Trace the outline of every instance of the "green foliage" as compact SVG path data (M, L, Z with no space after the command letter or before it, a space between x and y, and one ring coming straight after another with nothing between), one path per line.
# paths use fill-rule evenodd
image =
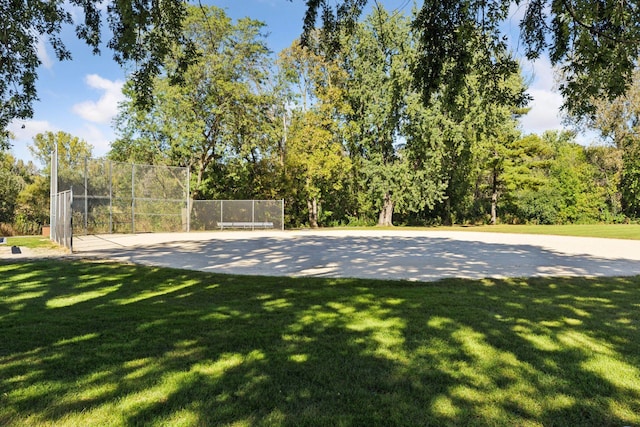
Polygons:
M11 223L14 219L16 204L17 206L17 196L24 186L24 181L21 180L9 170L4 169L0 169L0 222L5 223Z
M625 92L640 54L640 23L634 3L605 0L596 3L585 0L534 0L526 3L520 25L520 39L526 50L527 58L533 59L548 51L552 64L560 67L562 80L559 88L565 99L565 108L573 114L581 117L594 112L593 100L599 98L611 99ZM454 107L457 95L465 91L465 78L473 69L486 91L486 99L490 102L516 104L526 100L523 92L515 98L513 92L505 91L501 83L518 69L517 63L506 53L508 49L506 32L510 25L501 25L513 16L511 7L521 3L514 0L492 0L479 2L472 0L426 0L411 25L420 33L419 65L414 72L417 80L424 89L426 102L440 97L443 84L446 88L446 109ZM318 13L322 14L324 25L331 34L339 33L342 28L352 29L368 0L343 0L334 4L325 0L309 0L304 28L307 32L313 27Z
M126 90L129 100L123 104L117 122L120 139L112 148L110 155L112 159L189 166L193 169L194 198L221 197L238 198L238 194L226 191L230 188L238 189L237 181L242 180L242 197L252 197L253 189L262 186L254 180L261 170L269 170L262 162L278 154L273 146L277 114L274 110L274 95L267 86L268 69L270 61L260 22L246 18L233 23L221 8L190 5L184 22L183 35L196 50L197 60L183 70L181 86L173 85L170 76L161 75L153 81L152 92L155 102L150 110L140 110L135 102L136 88L129 82ZM183 44L172 44L168 67L178 66L179 59L187 53ZM237 163L248 166L243 171L234 167Z
M0 223L12 223L15 217L15 209L18 203L17 198L19 192L23 189L26 184L25 178L19 172L16 161L12 155L5 151L0 150Z
M3 18L3 29L0 33L0 45L4 46L0 65L0 147L6 143L8 125L14 118L25 119L33 116L33 103L37 100L36 83L40 61L37 55L40 39L48 41L58 60L71 60L72 56L60 34L66 26L75 25L75 35L92 48L95 54L99 53L104 21L108 22L111 39L106 45L113 50L115 60L122 65L135 62L136 70L132 76L139 105L147 105L151 102L150 89L153 77L159 73L168 53L169 46L177 41L187 46L174 70L177 75L195 56L188 40L182 38L182 21L185 15L186 2L182 0L167 0L160 2L147 0L139 1L118 0L109 2L103 9L98 2L79 0L64 1L54 0L44 2L0 1L0 14Z
M332 213L323 211L322 202L329 200L337 204L342 202L331 195L342 191L351 166L350 160L345 154L345 149L343 145L344 131L340 121L340 115L347 107L344 101L344 95L346 75L336 62L328 59L308 48L302 48L297 41L292 46L281 53L279 63L286 78L298 91L293 104L286 136L283 164L284 169L293 182L288 182L288 187L299 186L298 195L304 197L309 225L315 227L329 221Z
M431 114L419 101L410 70L415 67L416 47L415 33L411 31L408 18L401 14L391 14L378 5L364 23L357 25L352 34L345 34L341 44L340 59L350 82L345 93L350 108L345 116L347 127L347 148L355 168L355 183L361 196L360 211L367 216L371 216L370 209L378 213L378 225L391 225L394 211L401 213L420 211L427 206L431 207L442 198L443 186L440 177L440 142L431 139L422 133L429 125Z
M61 170L76 170L84 165L84 160L91 157L93 147L85 141L68 133L60 131L55 133L50 131L38 134L33 137L33 144L28 147L30 152L34 157L44 168L45 173L49 173L51 165L51 154L57 150L58 156L58 168Z
M602 137L609 141L614 148L609 151L614 151L617 155L616 169L614 173L610 172L604 178L611 176L618 184L618 188L621 198L618 202L626 215L632 217L640 217L640 165L638 158L640 151L640 68L635 68L630 86L624 94L614 99L600 98L593 98L595 110L592 115L581 121L587 126L598 131Z
M594 185L602 190L603 198L603 202L605 207L602 213L602 219L606 222L622 222L626 219L622 209L622 194L619 192L621 179L622 161L622 153L617 148L609 146L593 146L586 149L587 162L594 167Z
M623 167L620 182L622 205L623 211L629 216L636 218L640 218L640 140L633 145L625 150L622 158L623 162Z
M616 214L607 203L607 193L610 189L605 182L597 180L600 173L595 165L590 163L587 149L574 143L572 133L547 132L542 137L531 135L516 141L513 150L514 156L506 163L503 178L507 184L505 192L507 216L509 222L527 222L541 224L588 223L610 219Z
M444 202L437 205L432 214L446 224L472 222L496 222L501 192L506 184L501 177L505 163L509 160L512 143L519 138L517 118L521 106L510 101L496 102L488 98L481 80L477 74L473 73L465 77L465 90L458 95L455 115L440 102L434 104L437 117L429 131L433 133L439 132L444 150L442 170L447 184ZM514 73L501 82L501 91L506 94L511 93L508 98L513 98L526 89L523 80L519 73Z
M154 105L149 111L137 108L135 86L131 81L125 88L130 100L123 105L117 124L120 137L112 146L111 158L122 161L191 166L194 198L285 198L288 226L343 224L354 222L391 224L394 219L409 224L514 222L557 223L606 221L621 222L637 213L637 171L633 129L619 129L634 123L633 97L615 106L606 132L619 135L620 149L587 149L573 145L570 134L520 137L516 119L523 111L525 85L512 59L496 38L494 24L504 17L507 1L469 5L465 2L445 3L422 9L413 20L401 13L389 13L377 4L368 18L345 29L338 24L307 33L304 48L296 43L280 55L277 74L269 71L273 65L261 33L263 24L249 19L233 22L220 8L190 7L182 31L197 54L197 63L183 69L181 86L173 86L169 70L176 69L189 47L172 44L166 73L153 80ZM429 73L424 67L426 45L438 48L437 33L446 38L450 30L441 26L455 5L467 7L451 20L461 32L445 42L442 52L452 52L437 71L439 58L429 59L434 78L425 83L413 71ZM474 11L487 11L485 26L472 23ZM342 16L358 10L366 2L352 0ZM426 36L418 21L431 25L438 31ZM440 83L427 105L420 88L429 92ZM537 19L532 8L528 19ZM317 7L331 6L319 1Z
M49 201L50 193L48 177L37 175L33 178L33 182L25 186L17 197L17 205L15 210L16 216L15 227L21 235L25 235L38 234L41 226L49 223Z

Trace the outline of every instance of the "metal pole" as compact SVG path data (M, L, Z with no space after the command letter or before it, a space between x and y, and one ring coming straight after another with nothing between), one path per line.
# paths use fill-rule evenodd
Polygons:
M88 233L88 166L87 168L88 161L86 156L84 159L84 234L87 235Z
M186 195L186 210L187 208L186 217L186 224L187 232L190 232L190 228L191 208L190 187L190 166L188 166L187 169Z
M49 223L50 227L50 239L55 241L55 232L56 220L57 206L55 198L58 192L58 185L57 178L58 174L57 147L51 152L51 160L50 183L50 219Z
M221 231L223 228L223 224L222 226L223 218L223 200L220 200L220 207L221 205L220 212L220 225Z
M252 200L252 232L255 228L255 200Z
M68 205L68 201L67 198L69 197L69 193L65 193L63 199L62 197L63 203L63 219L64 217L63 226L63 236L64 246L68 248L69 248L68 239L68 213L67 209Z
M62 201L61 203L62 198L59 192L56 200L57 206L56 211L57 215L56 222L56 241L60 244L64 244L64 235L63 230L60 229L60 221L62 214Z
M73 194L73 190L71 189L69 193L69 201L68 205L69 209L68 213L69 215L67 225L68 223L69 231L69 249L72 254L73 252L73 212L72 208Z
M281 228L283 232L284 230L284 199L281 199Z
M112 183L113 185L112 178L112 162L108 160L109 168L109 233L112 234L113 232L113 196Z
M135 164L132 164L131 181L131 195L132 199L131 204L131 216L132 230L132 234L135 234L135 189L134 185L135 177Z

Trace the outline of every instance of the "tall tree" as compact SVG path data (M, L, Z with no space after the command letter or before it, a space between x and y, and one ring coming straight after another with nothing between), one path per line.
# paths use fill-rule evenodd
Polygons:
M617 147L601 145L588 147L586 151L587 160L594 168L594 185L602 189L602 193L604 196L604 202L606 207L603 211L603 215L602 220L606 222L620 222L626 219L622 210L622 195L620 189L621 175L623 166L622 161L622 152Z
M33 137L33 144L28 147L33 156L43 167L43 171L47 178L46 182L37 178L34 184L25 189L28 193L21 195L21 212L26 213L30 212L35 214L28 217L34 220L40 218L39 212L45 206L49 203L42 199L35 199L31 197L49 197L49 183L51 176L51 155L57 151L57 186L59 191L68 190L74 187L77 192L84 185L85 161L92 156L93 146L81 139L65 132L48 132L38 134ZM29 199L38 201L39 208L32 210L25 209L24 205ZM46 192L41 191L46 183Z
M606 188L598 183L598 171L594 164L589 162L588 149L574 142L574 134L570 132L545 132L542 136L532 135L514 141L510 151L510 157L506 159L502 179L505 184L505 218L511 221L541 223L545 224L582 222L586 223L611 219L611 215L607 214L606 196Z
M620 152L622 163L621 175L619 183L621 196L621 203L625 213L629 216L640 217L640 68L636 68L633 74L633 81L626 93L611 100L604 98L593 98L592 102L595 107L594 115L580 121L585 125L598 131L603 138L612 146Z
M305 198L309 226L316 228L320 222L321 204L331 193L341 190L350 168L350 163L343 145L343 130L339 119L347 107L344 98L346 75L336 62L308 47L302 47L297 41L291 46L280 54L280 62L283 71L295 87L294 92L297 96L291 112L291 122L288 128L284 164L287 175L302 186L301 191Z
M12 223L14 219L18 193L25 187L25 181L20 175L15 173L15 159L11 154L4 150L0 150L0 223Z
M40 232L40 226L49 223L50 203L49 178L41 175L36 175L32 177L31 182L24 186L21 191L17 194L15 212L14 225L14 229L21 234L35 234Z
M477 80L471 84L471 105L467 112L468 123L473 131L469 133L474 145L472 149L476 171L476 179L475 186L477 194L484 184L487 188L489 194L490 206L489 219L491 224L496 225L498 217L498 205L500 193L504 184L501 178L505 160L510 156L509 152L515 140L520 137L517 118L528 111L519 103L515 104L507 101L516 99L525 91L526 87L520 73L513 73L500 83L500 90L507 95L503 102L491 102L484 99L482 86ZM467 81L473 80L474 74Z
M437 168L438 162L432 158L433 151L429 141L411 132L420 128L419 121L428 117L423 110L424 106L418 105L411 70L415 67L416 47L414 35L410 30L408 18L401 14L390 14L381 7L377 7L369 17L350 34L346 33L341 41L343 66L347 72L350 83L345 93L351 110L345 116L348 126L348 149L355 165L362 190L369 198L368 202L378 211L378 225L392 225L394 209L415 210L434 203L442 194ZM416 124L412 127L405 126L411 113ZM404 145L404 150L397 150Z
M636 3L613 0L603 0L595 3L587 0L532 0L526 2L523 17L520 23L521 32L520 37L528 58L535 58L548 51L552 64L560 67L563 80L559 88L565 99L565 106L571 113L581 115L593 113L593 96L613 98L624 93L640 54L640 16ZM473 68L479 75L491 98L499 99L505 96L498 85L492 84L517 70L517 64L508 56L503 55L507 49L507 37L501 24L511 16L510 7L522 5L519 0L425 0L419 13L413 22L414 28L421 32L420 67L415 68L415 73L423 88L427 99L439 92L442 84L447 84L454 95L464 88L463 77ZM306 33L314 27L318 13L322 15L324 27L337 38L340 27L352 27L368 0L308 0L304 26Z
M33 137L33 144L28 147L30 152L39 163L43 166L47 174L50 170L51 154L57 150L58 154L58 166L60 170L67 170L71 171L76 170L84 164L84 159L92 156L93 146L83 140L68 133L60 131L56 132L47 131L43 133L38 134Z
M160 76L153 83L154 106L149 110L140 110L133 99L123 104L117 122L120 138L112 148L111 156L118 159L132 155L143 157L154 163L166 161L192 167L195 172L195 197L210 197L224 190L229 180L239 176L224 169L236 159L256 163L264 156L269 155L273 138L268 137L278 117L271 111L275 103L265 83L268 79L269 53L261 30L264 24L246 17L234 24L221 8L191 6L184 23L184 36L196 49L198 60L183 71L181 86L172 85L170 77ZM172 47L173 57L181 58L184 47L176 44Z

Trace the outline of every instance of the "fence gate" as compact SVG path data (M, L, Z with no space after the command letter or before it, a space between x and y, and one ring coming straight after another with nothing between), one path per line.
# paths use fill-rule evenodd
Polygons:
M52 199L51 202L50 231L52 240L72 251L73 251L72 215L73 217L72 207L73 195L72 190L51 194Z

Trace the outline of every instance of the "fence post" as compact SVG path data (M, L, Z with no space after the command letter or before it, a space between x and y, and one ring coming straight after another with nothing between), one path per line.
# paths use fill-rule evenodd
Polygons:
M191 210L190 187L190 166L187 166L186 198L186 231L190 233L190 226Z
M59 205L60 194L58 193L55 198L55 209L54 209L56 214L55 223L55 233L54 240L59 243L60 243L61 236L60 231L58 228L59 227L58 218L60 215L60 203Z
M281 228L283 232L284 230L284 199L281 199Z
M55 240L56 212L57 205L56 204L56 197L58 193L58 182L57 147L51 152L51 161L50 184L50 216L49 220L50 230L50 240Z
M87 235L88 233L88 160L85 155L84 162L84 234Z
M67 208L68 204L67 200L68 194L66 191L61 198L62 202L62 219L63 217L62 226L62 233L63 245L68 248L69 247L68 242L67 223L68 217L68 213Z
M68 217L65 222L68 229L69 239L69 243L68 247L71 253L73 253L73 213L72 209L73 195L73 191L71 188L69 195L68 203L64 204L68 207Z
M222 226L223 218L223 205L224 201L222 200L220 200L220 229L223 230L223 224Z
M255 228L255 200L252 199L252 220L251 218L252 224L252 232Z
M131 216L132 234L135 234L135 164L132 163L131 182L131 195L132 199L131 204Z
M108 160L109 170L109 234L113 234L113 195L112 184L113 186L112 177L112 162Z

